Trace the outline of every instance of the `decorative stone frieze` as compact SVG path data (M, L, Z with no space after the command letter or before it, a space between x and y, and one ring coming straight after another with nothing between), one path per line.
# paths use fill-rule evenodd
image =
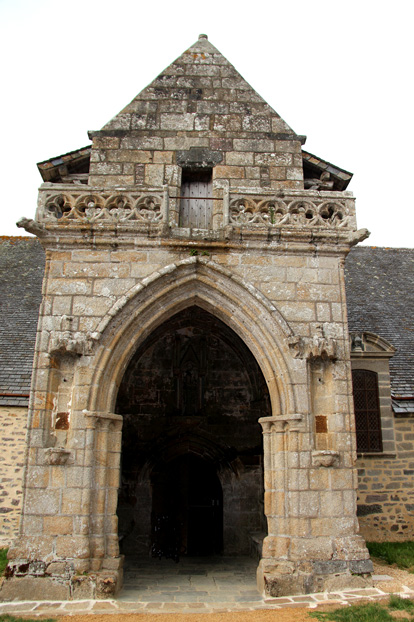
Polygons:
M135 222L139 224L155 224L168 223L168 207L170 200L175 194L175 188L166 186L159 188L143 187L139 190L117 188L112 191L99 188L77 188L71 185L45 183L39 190L39 205L36 218L39 223L58 223L62 225L68 225L70 221L94 225L102 222L124 224ZM263 196L254 189L229 187L229 206L222 207L228 214L222 223L256 229L259 226L272 229L285 228L297 228L354 231L355 213L354 199L350 193L303 191L289 191L278 190L272 195Z

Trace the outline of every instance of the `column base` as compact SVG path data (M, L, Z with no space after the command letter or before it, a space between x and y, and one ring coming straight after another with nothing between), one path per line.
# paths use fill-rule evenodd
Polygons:
M98 572L86 572L82 574L75 573L73 565L69 560L52 562L48 564L41 561L36 561L28 563L9 563L6 569L4 581L0 591L0 601L21 600L39 600L39 596L44 600L51 600L107 599L115 597L122 587L123 579L123 556L104 560L103 569Z
M318 560L294 562L288 561L266 560L262 559L259 564L257 572L257 583L259 592L266 598L271 598L312 593L326 591L334 591L346 589L371 587L372 583L371 574L373 567L370 559L345 561L341 560L317 561Z

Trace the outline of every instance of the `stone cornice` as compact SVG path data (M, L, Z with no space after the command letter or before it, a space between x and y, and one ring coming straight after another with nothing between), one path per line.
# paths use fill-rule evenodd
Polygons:
M288 133L260 132L237 132L237 138L256 139L266 139L282 141L299 141L303 146L308 138L304 135L299 135ZM104 129L106 130L88 131L88 136L92 141L94 138L109 137L117 137L121 138L126 137L136 137L147 136L148 132L146 130L114 129ZM153 130L151 134L153 136L161 135L176 136L176 132L165 130ZM201 137L206 136L211 137L211 131L197 131L197 137Z

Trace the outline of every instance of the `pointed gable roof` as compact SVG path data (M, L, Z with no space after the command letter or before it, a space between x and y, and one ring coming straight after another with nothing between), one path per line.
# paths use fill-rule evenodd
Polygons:
M246 133L246 138L254 134L272 134L271 138L300 140L303 144L305 137L299 137L290 127L256 92L244 79L227 59L209 42L206 35L200 35L198 41L188 49L170 65L148 86L135 97L123 110L104 126L99 134L110 134L114 131L155 130L218 131L227 131L231 134L238 133ZM171 111L171 106L162 106L166 100L175 101L175 110ZM189 99L192 104L188 106Z

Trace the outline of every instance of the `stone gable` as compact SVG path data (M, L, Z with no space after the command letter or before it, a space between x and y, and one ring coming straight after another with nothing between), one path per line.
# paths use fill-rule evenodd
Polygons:
M201 162L212 162L214 182L218 184L225 182L256 188L303 188L301 145L303 141L253 89L207 39L203 34L200 39L166 69L127 106L98 132L89 133L93 140L90 174L90 185L105 186L116 184L125 186L169 184L178 188L181 182L178 160L187 151L187 165L193 166ZM201 147L203 156L193 152ZM216 153L220 154L219 161L215 160Z

